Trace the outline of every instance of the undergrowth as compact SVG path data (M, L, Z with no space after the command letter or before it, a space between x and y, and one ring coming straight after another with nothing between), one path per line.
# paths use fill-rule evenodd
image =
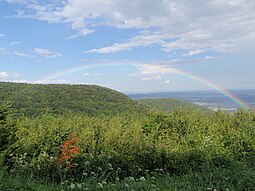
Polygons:
M2 109L0 121L0 140L6 140L1 143L0 165L2 169L0 188L4 190L38 190L42 189L53 190L146 190L254 190L255 180L254 170L255 164L255 113L251 111L245 112L241 110L232 115L220 111L209 116L200 112L181 110L170 113L153 112L147 115L130 114L108 117L91 117L79 115L68 115L56 116L48 114L33 118L24 117L16 120L7 114L6 110ZM22 184L26 176L26 183Z

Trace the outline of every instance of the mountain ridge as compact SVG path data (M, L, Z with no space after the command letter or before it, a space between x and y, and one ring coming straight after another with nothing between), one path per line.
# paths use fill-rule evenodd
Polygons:
M0 104L11 103L13 109L17 109L18 113L30 116L36 116L46 112L57 114L62 114L66 112L80 113L84 113L91 116L103 114L104 115L112 115L125 112L138 112L146 110L144 107L124 94L111 89L95 85L80 85L58 84L30 84L22 83L0 82Z

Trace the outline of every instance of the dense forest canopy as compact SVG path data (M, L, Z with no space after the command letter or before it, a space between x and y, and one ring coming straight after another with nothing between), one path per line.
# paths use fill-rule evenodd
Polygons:
M202 106L185 101L180 100L171 98L148 98L146 99L142 99L136 100L140 103L145 104L154 108L156 108L160 110L167 111L171 112L181 108L184 109L189 109L193 110L202 111L209 114L213 113L213 110L207 108Z
M106 88L94 85L78 85L56 84L40 85L42 84L28 84L12 83L0 82L0 104L10 103L14 109L18 110L19 113L28 116L36 116L45 112L57 114L62 114L67 112L80 113L86 114L91 116L96 115L111 115L120 113L125 112L139 112L145 110L145 106L143 106L134 101L127 96L119 92Z

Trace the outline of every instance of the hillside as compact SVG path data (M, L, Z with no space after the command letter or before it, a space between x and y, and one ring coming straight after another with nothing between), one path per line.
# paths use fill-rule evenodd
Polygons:
M139 104L135 101L123 94L113 90L94 85L77 85L55 84L44 85L38 84L30 84L12 83L0 82L0 105L10 102L13 108L17 110L19 114L29 116L36 116L41 114L45 112L57 114L61 114L66 112L83 113L93 116L102 114L105 115L111 115L123 112L136 112L143 111L144 107Z
M189 109L193 110L202 111L206 113L213 113L213 111L205 107L195 104L177 99L169 98L147 98L145 99L141 99L137 100L139 103L148 105L148 106L159 109L165 111L170 111L170 112L180 108Z

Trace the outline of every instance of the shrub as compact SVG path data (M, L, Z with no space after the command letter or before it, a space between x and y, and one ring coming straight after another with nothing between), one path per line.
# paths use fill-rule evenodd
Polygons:
M94 117L67 115L59 116L45 115L35 118L23 118L16 124L15 142L8 145L8 149L15 153L11 157L5 152L7 160L4 162L7 167L17 172L22 173L32 174L37 177L44 177L53 181L61 181L65 179L72 179L81 180L86 177L94 179L112 181L118 179L123 179L130 176L138 178L149 174L158 173L168 173L174 175L184 174L191 171L201 171L205 164L212 165L217 167L231 165L235 163L240 163L254 167L254 151L255 147L254 124L255 114L252 112L243 112L239 111L233 115L230 115L222 112L218 112L214 115L208 116L200 112L181 110L171 113L165 113L153 112L146 116L140 115L125 114L113 117Z

